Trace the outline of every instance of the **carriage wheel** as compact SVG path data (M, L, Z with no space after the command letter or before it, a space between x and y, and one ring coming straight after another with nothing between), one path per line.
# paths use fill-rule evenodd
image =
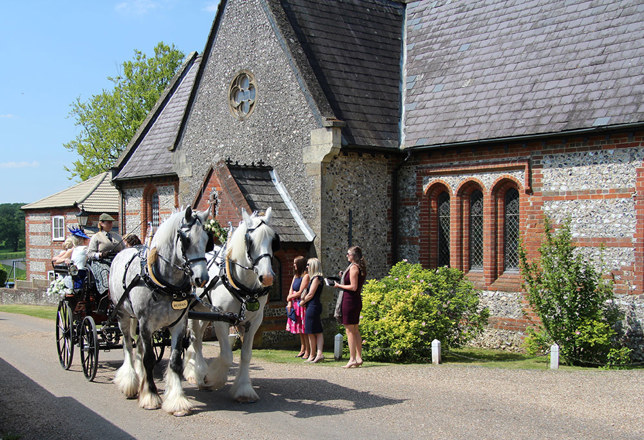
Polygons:
M67 371L72 363L74 347L73 342L74 338L73 331L74 333L72 310L66 301L60 301L57 310L56 337L57 350L61 366Z
M80 332L80 349L83 371L86 378L91 381L95 378L98 364L98 354L99 350L96 326L94 320L91 316L86 316L83 321Z
M163 357L166 345L169 345L169 335L167 329L158 330L153 333L152 341L153 349L154 354L156 363L159 363Z

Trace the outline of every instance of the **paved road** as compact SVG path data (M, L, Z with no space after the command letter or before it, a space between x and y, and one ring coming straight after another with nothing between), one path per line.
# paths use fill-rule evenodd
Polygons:
M227 396L229 385L217 392L201 392L186 384L187 394L198 409L189 417L175 418L161 411L146 411L138 408L136 400L125 400L110 381L122 358L121 352L100 352L99 373L94 383L86 382L80 367L77 350L71 370L65 372L58 364L51 321L0 312L0 433L18 433L22 439L204 439L299 439L303 438L354 439L644 439L644 371L586 371L582 372L501 370L476 367L434 366L380 366L343 370L338 363L329 362L324 365L287 365L256 361L252 364L254 384L262 400L254 404L237 404ZM163 387L160 371L156 380Z

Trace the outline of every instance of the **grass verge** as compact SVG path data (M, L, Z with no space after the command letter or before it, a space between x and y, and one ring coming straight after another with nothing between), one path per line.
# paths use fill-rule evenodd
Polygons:
M469 347L465 347L444 352L441 359L445 365L466 366L509 369L530 369L545 370L549 369L549 359L544 356L531 356L526 354L497 350ZM0 305L0 312L23 314L45 319L56 320L57 306L17 305ZM303 359L296 357L297 350L267 349L255 349L252 356L268 362L278 363L303 364ZM335 361L332 352L324 352L325 361L318 365L329 366L337 366L346 364L347 360L346 354L341 361ZM585 370L598 371L594 368L575 367L560 365L560 370ZM369 367L385 366L390 364L379 362L369 362L365 361L364 366Z

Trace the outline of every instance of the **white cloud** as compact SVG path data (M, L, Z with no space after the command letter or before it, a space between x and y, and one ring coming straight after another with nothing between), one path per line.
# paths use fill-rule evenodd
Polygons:
M0 114L0 118L12 118L15 116L12 114Z
M119 3L115 6L116 11L128 15L144 15L155 9L159 7L159 2L152 0L130 0Z
M31 162L27 162L23 161L24 162L4 162L0 163L0 168L34 168L39 167L39 162L35 161Z

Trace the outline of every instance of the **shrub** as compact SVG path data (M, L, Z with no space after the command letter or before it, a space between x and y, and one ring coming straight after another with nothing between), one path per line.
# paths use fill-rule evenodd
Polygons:
M589 366L608 365L626 364L631 351L627 348L620 348L618 334L616 327L622 317L614 302L613 285L611 280L606 278L573 247L569 220L564 223L557 233L546 216L545 222L545 240L539 249L540 262L529 262L523 245L519 249L522 275L529 305L542 322L534 329L529 329L525 343L526 349L532 354L545 349L554 342L558 344L564 362L571 365Z
M6 271L2 265L0 265L0 287L5 287L5 285L8 275L7 271Z
M387 276L380 280L371 280L365 284L362 294L363 302L362 318L360 324L363 341L363 355L364 359L394 362L419 362L428 361L431 356L431 340L439 339L443 348L459 347L481 332L486 324L489 313L487 309L478 311L479 300L477 291L469 281L465 280L462 271L443 267L436 270L425 270L418 264L410 264L404 261L395 265Z

